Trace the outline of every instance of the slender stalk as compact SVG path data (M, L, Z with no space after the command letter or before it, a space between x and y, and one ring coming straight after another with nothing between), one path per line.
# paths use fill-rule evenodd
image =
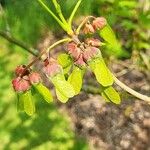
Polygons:
M58 0L52 0L58 14L60 18L64 24L68 25L68 24L62 13L61 7L60 6L57 1Z
M95 17L93 16L87 16L81 23L76 30L75 33L78 35L81 29L86 22L91 18L95 19Z
M72 26L72 22L76 12L82 1L83 0L78 0L78 1L75 6L69 18L69 21L68 22L70 26Z
M47 7L45 3L44 4L42 0L38 0L38 1L45 10L54 18L63 29L65 31L66 31L69 36L72 36L74 33L72 29L68 24L63 16L61 12L59 12L59 14L61 17L60 18L64 21L62 22L48 7ZM59 5L58 6L57 1L54 1L54 6L55 4L57 9ZM60 7L59 9L61 10Z
M48 48L47 48L46 52L47 52L56 46L62 43L71 41L73 39L69 38L65 38L63 39L62 39L58 41L53 44Z
M28 52L35 56L38 56L34 49L28 46L24 43L11 36L11 35L6 32L2 31L0 31L0 36L1 36L5 39L14 44L22 48Z
M62 39L56 42L49 47L47 49L42 51L38 56L39 57L37 57L28 65L26 67L24 71L21 76L23 75L25 71L29 68L36 62L40 59L42 55L54 48L56 46L62 43L67 42L72 40L69 38L64 38L66 39Z
M38 0L38 1L45 10L55 19L62 28L66 31L66 28L62 21L47 7L45 3L44 4L42 0Z
M119 80L113 75L114 80L116 84L129 93L138 98L149 103L150 103L150 97L147 96L139 93L129 87L123 83Z

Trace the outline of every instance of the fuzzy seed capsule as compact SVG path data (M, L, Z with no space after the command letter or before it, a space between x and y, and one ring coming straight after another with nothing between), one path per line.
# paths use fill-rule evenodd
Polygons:
M24 92L30 89L31 86L29 81L23 78L18 77L14 79L13 79L12 83L13 87L16 92Z
M88 45L96 47L98 47L102 44L101 43L99 39L91 38L87 38L89 39L85 39L87 40L85 41Z
M107 22L107 20L103 17L99 17L95 19L92 24L94 29L97 30L101 29L106 26Z
M19 66L17 66L16 70L15 68L15 72L16 76L18 76L22 74L25 70L25 66L21 65Z
M84 51L83 56L84 60L87 62L94 58L99 56L100 52L100 50L98 48L90 46L91 47L89 47Z
M71 42L67 44L67 49L68 53L70 51L75 51L77 48L77 44L73 42Z
M95 32L95 31L92 25L88 23L86 23L84 27L83 32L85 34L91 34Z
M40 74L36 72L31 72L33 73L29 74L29 79L31 83L32 84L36 84L40 82L41 82L41 78Z
M83 54L80 54L79 58L78 59L75 63L76 65L81 66L85 66L86 65L84 61Z
M56 75L57 74L62 73L62 67L55 61L57 60L51 59L49 62L49 64L43 67L43 71L47 76L52 77Z
M78 45L73 42L70 43L68 43L67 48L68 53L76 60L78 59L81 53L80 47L79 49L77 46Z

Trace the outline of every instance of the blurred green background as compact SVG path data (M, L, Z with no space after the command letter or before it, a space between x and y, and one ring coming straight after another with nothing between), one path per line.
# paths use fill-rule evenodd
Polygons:
M17 46L10 43L2 37L0 35L0 143L0 149L5 150L36 149L42 150L46 149L57 150L88 150L88 144L85 139L76 136L72 129L70 120L67 114L61 113L54 104L48 105L41 101L37 102L37 113L32 118L23 113L18 113L15 104L16 97L11 86L11 80L13 77L13 72L16 66L20 64L25 64L29 62L29 54L25 51ZM114 30L122 46L123 53L118 54L110 49L104 51L105 57L115 57L115 59L125 59L130 58L137 66L143 70L147 70L150 69L150 43L149 45L150 37L150 0L83 0L81 6L78 11L75 20L78 21L81 16L90 15L106 17ZM54 34L58 33L62 34L61 28L57 25L54 19L49 16L36 0L0 0L0 31L4 31L10 34L16 38L28 44L29 46L36 47L40 38L43 37L46 32L50 30L54 32ZM59 0L66 18L68 17L76 2L76 0ZM47 0L46 3L53 9L51 1ZM124 55L124 51L129 55Z

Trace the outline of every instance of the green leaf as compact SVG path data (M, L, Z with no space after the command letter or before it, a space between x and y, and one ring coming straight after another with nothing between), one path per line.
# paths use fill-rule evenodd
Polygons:
M41 83L33 85L37 93L38 94L46 101L49 103L53 101L53 97L49 89Z
M68 67L72 64L72 60L70 56L68 54L62 53L63 54L59 54L57 58L58 62L63 68L67 68Z
M114 103L116 104L120 104L121 103L121 99L119 93L111 86L104 88L104 91L103 92L107 99L108 99Z
M63 71L65 75L68 74L72 66L71 65L67 66L69 67L63 68Z
M57 58L58 63L63 67L64 74L67 74L70 70L72 65L72 61L71 57L67 54L65 53L61 53L63 54L59 54Z
M118 7L119 6L123 8L127 7L133 9L137 7L137 2L136 1L124 0L126 1L121 1L118 3Z
M82 81L83 75L82 71L84 70L79 69L81 68L75 67L74 68L68 79L68 81L73 87L75 91L75 95L79 94L80 91L82 87Z
M49 79L53 82L53 83L56 88L60 93L66 97L70 98L74 96L75 94L75 92L72 86L69 82L65 80L65 78L63 74L58 74L52 78Z
M29 90L24 93L20 94L19 99L21 101L25 104L23 104L24 106L24 111L29 115L33 115L33 114L35 111L35 105L33 101L32 102L32 97L31 90Z
M104 92L102 92L101 95L108 104L110 101L110 100Z
M120 46L116 38L116 35L115 34L109 25L107 24L103 29L99 30L99 33L102 38L108 43L114 47L116 47Z
M58 100L59 100L63 103L66 103L68 101L68 97L65 97L62 93L58 92L60 91L56 89L56 93Z
M21 95L24 93L18 93L17 96L17 110L20 111L24 111L24 102L22 98L21 99Z
M103 86L105 87L108 86L112 85L114 81L113 78L112 74L111 73L107 67L103 59L104 58L98 58L98 59L91 61L90 64L89 64L96 77L97 81Z
M126 52L128 51L126 51L121 48L121 44L120 43L117 39L115 34L111 27L110 27L108 23L103 29L99 30L99 34L108 44L106 45L107 49L110 49L108 50L113 52L113 55L117 55L115 56L119 57L124 55L124 57L128 57L130 55Z

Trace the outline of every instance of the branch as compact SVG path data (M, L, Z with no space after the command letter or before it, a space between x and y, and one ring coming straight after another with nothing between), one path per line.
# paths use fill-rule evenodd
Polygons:
M29 47L24 43L23 42L16 39L5 32L4 31L0 31L0 36L1 36L10 42L24 49L28 52L34 56L36 56L36 58L28 65L27 66L25 70L31 67L34 63L40 59L42 55L54 48L56 46L60 44L66 42L68 42L72 39L68 38L62 39L56 42L49 47L45 50L42 51L39 55L33 51L34 49Z
M150 97L147 96L139 93L129 87L123 83L113 75L114 80L116 84L129 93L138 98L149 103L150 103Z
M42 0L38 0L38 1L43 8L55 19L62 28L66 31L66 27L60 19L50 10Z
M12 43L22 48L28 52L35 56L38 56L34 49L30 47L29 47L24 43L16 39L7 33L3 31L0 31L0 36Z
M68 25L68 24L62 13L61 7L60 6L57 1L58 0L52 0L56 10L60 18L64 24Z
M27 65L23 73L22 74L36 62L41 58L41 56L47 52L48 52L56 46L62 43L71 41L71 39L69 38L66 38L62 39L56 42L49 47L45 50L44 50L31 62ZM21 76L22 76L22 75L21 74Z
M81 23L76 30L75 33L78 35L81 29L86 22L91 18L95 19L95 17L93 16L87 16Z
M79 0L75 6L69 18L69 21L68 22L70 26L72 25L72 21L75 14L78 8L79 7L82 0Z

